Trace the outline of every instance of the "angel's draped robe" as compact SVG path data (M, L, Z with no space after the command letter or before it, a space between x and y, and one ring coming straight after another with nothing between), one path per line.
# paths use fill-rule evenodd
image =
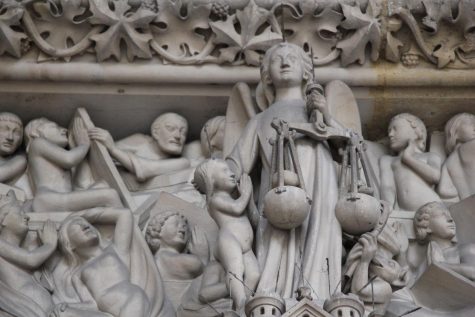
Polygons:
M286 299L294 296L293 292L301 286L312 287L314 298L324 299L329 297L339 286L341 276L342 246L341 229L334 212L338 196L336 167L326 142L317 141L303 135L298 135L295 142L299 160L308 196L313 200L307 220L299 227L291 231L276 230L262 216L256 233L257 245L257 256L262 274L257 291L276 292ZM244 173L250 174L260 159L262 166L258 198L258 209L262 215L264 196L270 190L269 178L271 165L272 147L268 141L276 136L276 132L270 125L274 118L282 119L290 123L308 122L304 101L297 99L277 102L251 119L248 123L227 160L237 175Z

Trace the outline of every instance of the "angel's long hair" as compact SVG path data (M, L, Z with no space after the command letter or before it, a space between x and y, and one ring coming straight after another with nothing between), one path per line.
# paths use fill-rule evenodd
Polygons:
M314 78L312 62L311 57L300 47L294 44L285 42L273 46L266 52L262 60L260 69L261 75L261 81L257 88L257 100L259 107L263 110L273 103L275 99L275 89L269 72L272 56L281 49L286 49L294 51L301 61L303 67L302 90L305 93L307 86L313 82Z

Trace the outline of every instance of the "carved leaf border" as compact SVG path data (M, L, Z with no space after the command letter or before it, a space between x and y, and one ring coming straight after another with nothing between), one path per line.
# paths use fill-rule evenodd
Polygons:
M292 2L278 0L268 1L265 9L252 0L243 8L223 8L221 0L208 0L207 9L195 10L192 0L142 0L142 4L136 0L38 0L34 2L59 9L57 17L74 17L74 12L66 12L71 8L85 15L71 21L72 28L67 32L74 33L74 24L83 25L83 31L72 34L70 43L66 44L62 41L51 41L43 35L45 28L54 31L55 25L44 25L55 20L55 16L43 21L41 27L30 1L0 0L0 56L5 55L15 58L21 58L33 49L45 60L62 58L66 62L86 53L95 54L99 62L115 59L120 62L124 53L130 63L136 58L150 60L155 55L165 63L181 65L196 65L206 63L257 66L266 47L275 43L282 32L281 18L283 6L293 6ZM337 62L343 67L355 64L364 64L369 58L372 63L386 61L405 64L404 54L415 54L438 67L475 68L475 37L470 30L475 30L475 14L471 15L473 3L469 0L459 0L459 16L447 16L447 4L443 11L435 12L431 7L421 15L411 1L404 2L393 0L370 0L366 2L353 2L350 8L347 0L334 0L328 3L317 0L303 0L303 5L307 11L316 8L315 12L306 13L318 24L318 18L332 20L339 36L334 47L332 58L316 60L318 66ZM199 46L197 40L189 45L194 49L179 53L176 49L171 51L164 48L159 34L152 32L155 23L160 23L161 6L185 2L199 17L184 14L178 9L173 21L175 29L204 30L195 38L204 37ZM435 51L426 40L428 36L439 37L439 26L442 22L450 26L461 40L459 44L453 41ZM318 26L312 26L312 20L298 18L291 22L294 30L299 27L317 30ZM423 24L434 26L432 34L420 36ZM413 34L412 40L400 38L399 33L403 28ZM259 22L257 28L246 25L236 28L236 23L243 23L239 19L249 23ZM261 16L255 21L243 18L247 14ZM364 49L366 40L370 44L371 52ZM318 35L313 40L312 46L319 45ZM338 22L335 14L341 14L345 18ZM395 19L400 27L391 27ZM262 20L262 13L267 11L266 19ZM379 7L378 12L372 12L372 7ZM450 0L440 0L448 4ZM272 8L268 3L275 3ZM175 31L178 37L181 32Z

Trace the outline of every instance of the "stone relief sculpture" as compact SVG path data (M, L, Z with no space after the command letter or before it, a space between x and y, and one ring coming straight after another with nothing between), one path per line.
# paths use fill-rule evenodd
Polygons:
M1 162L0 169L0 182L6 184L11 184L21 176L26 169L27 164L26 160L26 156L22 153L17 152L23 140L23 124L20 118L15 114L7 112L2 112L0 115L0 158Z
M146 232L146 239L151 250L155 255L156 262L162 276L166 280L191 280L201 275L203 271L204 265L209 261L209 253L208 244L205 236L195 229L190 232L186 218L179 214L174 212L166 212L156 216L149 222ZM190 250L190 253L184 251L187 246Z
M50 293L36 280L33 274L53 253L56 249L57 243L57 234L55 226L51 221L47 221L44 226L39 232L40 246L34 249L28 249L22 246L28 232L28 218L12 190L6 195L1 197L0 216L1 220L0 243L0 260L1 264L0 275L0 291L2 295L0 301L0 309L12 316L30 316L34 317L47 316L53 310L54 306Z
M71 136L73 141L71 150L66 149L69 143L67 130L61 127L45 118L39 118L29 122L25 128L25 140L30 178L35 192L32 207L34 211L77 211L98 206L122 206L119 196L114 190L107 188L92 188L85 190L74 190L73 186L71 169L79 165L84 159L88 152L90 144L88 133L80 120L74 120Z
M132 213L128 209L106 208L96 208L74 213L63 220L59 229L59 246L61 253L60 257L47 273L47 278L53 290L53 298L56 305L54 316L148 316L174 316L174 312L168 309L159 274L150 256L146 253L144 241L135 225ZM96 226L113 225L112 240L105 240Z
M104 105L85 104L73 120L69 131L46 119L33 119L25 128L26 156L21 149L23 121L41 111L0 112L0 194L16 188L19 177L30 177L33 192L0 196L0 313L8 317L112 317L271 316L440 316L463 317L475 315L475 253L467 223L463 239L455 240L455 223L448 210L449 206L455 220L470 222L475 189L472 160L475 121L472 113L459 113L446 123L445 139L448 158L444 161L426 148L427 137L454 111L469 111L472 97L467 91L456 96L463 102L449 112L417 113L427 124L414 115L400 113L391 120L388 131L391 156L376 141L379 125L365 126L370 118L386 118L376 106L370 117L373 96L366 100L365 80L380 88L392 81L401 84L401 72L415 74L419 63L431 81L410 78L419 85L443 84L435 68L457 68L450 75L469 87L471 74L462 70L474 68L473 1L291 0L33 0L0 0L0 95L8 94L2 84L20 78L4 69L21 71L26 61L30 75L56 80L69 73L55 70L56 64L82 72L81 66L130 70L137 65L156 69L193 71L217 69L246 79L232 90L226 116L212 117L203 127L196 124L225 111L221 108L206 108L195 123L175 113L162 113L151 126L151 135L136 134L115 142L110 132L93 126L94 112ZM367 144L362 135L374 142L379 179L363 157ZM201 78L183 76L183 90L195 79L201 86L219 82L212 71ZM361 121L353 92L344 82L330 80L339 76L354 87L363 109ZM134 84L156 83L153 72L139 75ZM87 165L92 165L89 182L76 182ZM390 113L413 110L409 94L406 103ZM108 81L95 74L83 74L81 80ZM261 78L254 95L249 87L257 83L257 66L261 67ZM237 81L227 74L226 86ZM191 184L194 175L194 185L207 197L202 197ZM223 86L213 96L223 97ZM325 87L315 82L315 72ZM155 115L166 107L158 104ZM32 101L12 98L20 104ZM111 82L127 84L123 78ZM209 212L196 208L205 204ZM105 179L109 188L95 178ZM385 59L397 63L388 67Z
M221 153L223 152L225 127L225 116L218 116L208 120L203 127L200 134L200 138L202 151L205 157L211 157L222 158L223 154Z
M208 211L219 227L218 245L217 256L226 271L229 290L234 302L233 308L237 311L243 311L246 300L250 296L249 291L254 291L257 285L260 274L257 260L252 248L254 234L246 209L252 196L252 182L249 175L243 174L238 187L235 176L225 161L220 159L208 159L196 168L194 181L200 191L206 195ZM240 196L236 200L232 195L238 188Z
M59 246L66 264L65 278L68 277L72 283L80 283L81 287L85 288L89 294L90 299L95 302L99 311L116 316L128 316L132 315L143 316L150 316L151 311L149 299L143 289L131 282L129 270L124 259L129 259L131 255L131 246L134 229L133 224L133 217L129 210L102 209L92 209L85 212L78 212L64 220L59 230ZM90 222L98 224L102 223L106 224L111 223L115 226L113 239L111 244L107 246L102 246L99 232L92 226ZM84 296L82 300L83 304L87 304ZM85 290L75 289L80 292ZM70 303L65 303L68 307Z
M91 139L102 143L108 150L110 154L126 171L121 174L125 183L130 191L134 192L151 191L164 191L172 193L187 201L200 206L204 204L202 196L196 191L191 183L193 168L191 163L196 160L183 156L188 126L186 119L177 113L166 113L157 117L151 125L151 136L138 133L121 140L115 142L109 132L100 128L94 128L89 131Z
M136 134L115 143L110 134L105 130L98 128L92 129L89 133L91 138L104 144L109 151L112 157L118 161L123 167L134 175L139 182L143 182L157 176L185 169L189 167L189 161L185 158L180 158L185 144L188 125L186 119L179 115L174 113L166 113L156 118L151 126L151 137L143 134Z
M326 143L306 136L301 136L295 140L296 151L302 165L302 173L307 192L313 201L309 216L303 225L294 230L283 230L275 228L262 217L257 232L257 254L262 273L257 290L275 292L284 297L290 297L300 284L309 283L321 299L330 296L328 289L335 289L339 283L341 263L341 230L333 212L337 198L337 177L333 161ZM239 179L242 174L250 174L259 160L262 164L262 168L258 198L258 209L262 211L264 195L272 188L269 180L272 154L272 147L269 142L275 135L275 131L271 124L275 118L292 123L309 123L304 93L307 85L313 82L311 58L299 47L286 42L275 46L266 52L261 68L262 84L257 97L263 110L248 122L234 148L227 160ZM312 106L327 114L325 100L321 97L318 103ZM330 272L326 269L328 260Z
M154 255L156 264L167 288L167 294L170 299L176 308L182 303L182 297L190 286L193 280L200 277L209 261L210 257L210 252L208 242L205 235L197 228L190 229L186 218L178 213L170 211L161 213L153 217L147 226L145 236L150 249Z
M441 179L438 188L439 193L443 199L461 200L467 198L475 193L475 166L472 166L472 159L475 148L473 146L475 138L475 115L467 113L462 113L454 116L447 122L445 127L446 145L446 149L448 157L442 167Z
M419 208L415 215L414 224L416 234L416 238L419 243L427 245L427 266L433 263L437 263L454 271L471 280L475 280L475 263L473 259L474 246L469 244L468 245L458 246L454 240L456 232L456 227L448 209L442 202L431 202Z
M0 52L20 59L36 48L38 62L58 58L67 60L85 54L94 53L98 62L113 59L119 61L121 57L120 42L125 38L127 60L131 63L135 59L152 59L154 54L167 63L186 65L207 63L257 66L262 52L280 41L283 35L290 42L315 51L315 61L319 66L339 60L343 66L356 63L364 64L368 58L373 62L380 62L383 56L388 60L412 67L424 60L439 67L473 68L474 64L471 29L473 5L470 1L459 1L445 0L436 2L423 0L396 1L334 0L319 2L309 1L247 0L227 2L210 0L195 1L149 0L113 0L121 5L111 8L99 0L75 1L65 3L59 0L53 2L41 1L5 1L1 3L4 9L5 25L15 31L2 31L6 43L0 47ZM64 38L45 34L61 25L67 26L71 47ZM117 27L126 16L131 18L124 21L127 31ZM265 29L266 36L260 37L259 27ZM308 26L312 33L300 32ZM371 47L370 57L365 50L367 46ZM105 32L104 26L114 29ZM458 34L451 37L447 34Z
M414 211L421 206L428 202L440 200L433 187L439 183L440 177L441 160L435 153L425 152L427 134L426 129L422 121L413 115L407 113L403 113L392 118L388 130L388 134L391 148L398 156L384 156L380 158L381 199L388 201L395 209Z

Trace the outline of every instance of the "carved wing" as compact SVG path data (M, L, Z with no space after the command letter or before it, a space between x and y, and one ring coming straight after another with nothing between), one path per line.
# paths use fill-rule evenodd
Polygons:
M325 94L330 113L336 120L344 126L353 130L361 135L362 131L360 114L356 100L352 91L345 83L339 80L333 80L325 86Z
M226 116L225 131L223 151L223 157L227 157L231 152L239 138L249 119L256 115L256 109L249 86L244 83L237 83L233 88L229 100L227 108Z

